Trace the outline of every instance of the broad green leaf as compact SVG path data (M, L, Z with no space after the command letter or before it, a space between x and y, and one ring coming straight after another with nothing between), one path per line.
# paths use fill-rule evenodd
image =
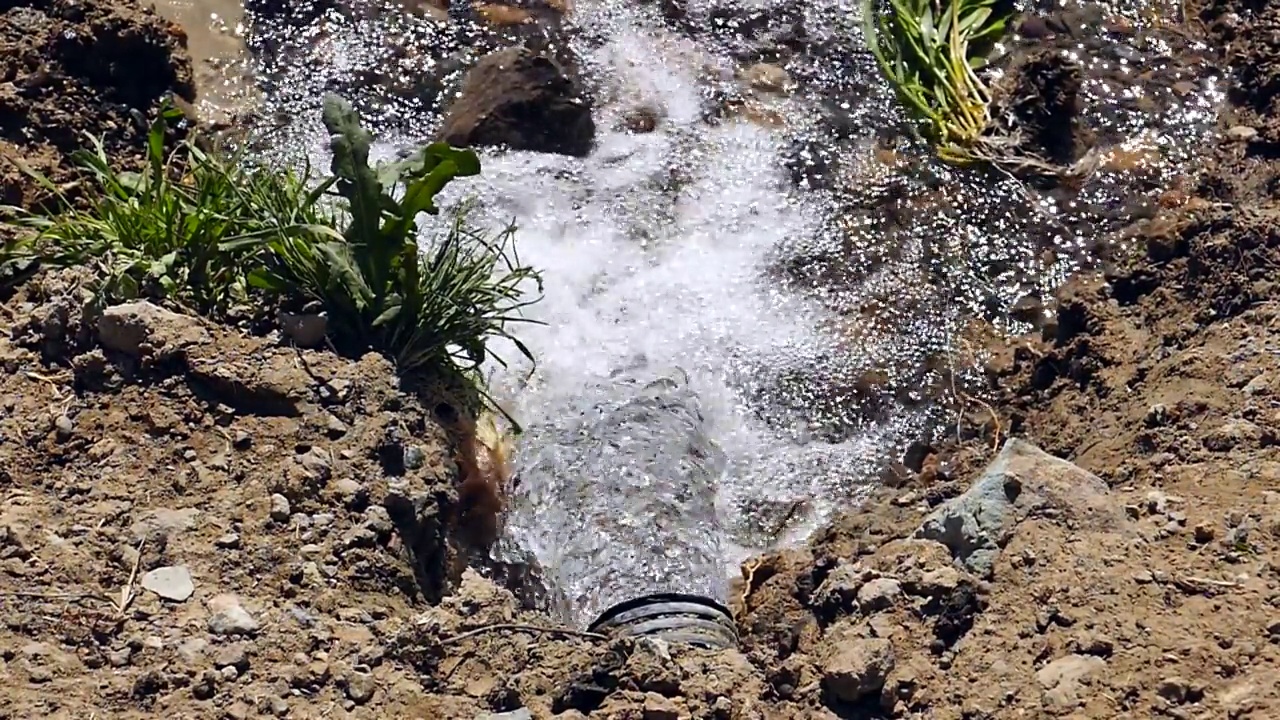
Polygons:
M454 175L460 177L474 176L480 174L481 168L479 158L473 150L465 148L456 148L442 142L431 144L424 149L424 155L428 157L435 157L439 162L452 161L456 169Z
M391 299L393 303L374 319L372 323L372 327L380 327L394 321L399 315L403 306L398 296Z
M261 289L279 293L285 293L289 288L289 284L282 278L278 275L263 268L255 268L247 273L247 281L250 286Z
M331 167L339 192L347 199L352 218L346 236L351 241L371 244L371 251L375 252L380 222L383 189L368 161L372 140L371 134L361 126L356 111L346 100L331 92L324 97L322 119L330 138L330 148L333 155ZM374 283L381 282L384 276L370 278ZM374 268L381 269L383 265L374 262Z

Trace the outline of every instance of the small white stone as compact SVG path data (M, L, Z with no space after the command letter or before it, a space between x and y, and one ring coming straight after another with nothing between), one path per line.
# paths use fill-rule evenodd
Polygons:
M141 581L142 587L168 600L179 602L183 602L190 598L194 592L194 585L189 572L185 566L167 566L154 569L144 574Z
M259 624L241 604L239 599L233 594L222 594L211 598L208 602L208 608L211 613L208 622L208 630L215 635L230 635L234 634L249 635L256 633L259 628Z

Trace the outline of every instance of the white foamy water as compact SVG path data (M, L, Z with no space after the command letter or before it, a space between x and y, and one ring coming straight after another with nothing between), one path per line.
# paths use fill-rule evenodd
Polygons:
M975 317L998 329L1012 328L1007 309L1027 292L1044 297L1089 250L1088 222L1067 229L1057 211L1015 179L952 172L935 164L898 162L916 151L904 145L877 155L872 137L900 120L896 106L859 43L856 11L844 0L697 0L687 3L688 23L702 29L693 40L637 0L575 2L569 34L596 97L597 148L587 158L481 151L485 173L447 187L446 200L479 199L476 220L497 227L514 218L520 259L542 271L546 297L526 313L543 324L513 328L537 358L536 367L518 362L490 379L496 399L528 429L516 458L520 473L500 554L510 560L527 550L542 564L553 590L571 600L567 619L581 625L614 601L659 590L721 595L737 561L768 546L798 542L837 512L860 503L885 462L926 431L943 410L928 401L949 378L957 354L976 356L965 340ZM318 166L328 162L313 102L323 89L345 83L369 105L375 124L414 128L420 137L381 137L376 156L423 143L433 130L430 102L400 92L460 45L451 29L385 8L348 17L332 12L265 38L263 56L283 123ZM739 74L753 45L752 33L806 48L787 61L800 89L788 98L755 93L765 112L708 114L709 97L730 87L751 96ZM1120 202L1127 176L1117 173L1086 192L1094 208ZM815 191L792 173L796 156L832 165ZM643 105L661 117L653 133L622 131L621 118ZM1125 131L1176 124L1193 137L1199 126L1128 111ZM1212 105L1195 96L1169 108L1175 120L1195 103ZM401 88L383 97L365 76ZM496 341L493 348L511 362L520 354ZM788 36L802 18L804 39ZM678 391L656 391L678 376ZM751 9L772 8L764 23ZM1145 62L1163 63L1158 46ZM781 126L744 117L785 119ZM1165 149L1192 146L1175 138Z
M625 385L601 402L596 384L634 367L682 369L700 405L706 434L726 455L717 498L729 536L720 539L723 566L704 570L725 573L762 542L798 539L835 509L856 506L875 466L901 438L908 422L890 423L833 445L767 426L748 399L784 371L812 368L814 355L842 352L822 330L822 312L779 288L765 273L779 246L821 232L823 205L796 194L783 170L784 139L778 132L737 119L710 126L702 120L694 71L666 54L689 52L635 25L623 25L589 60L626 90L625 100L663 108L666 116L655 132L637 135L608 129L615 106L602 108L597 150L585 160L517 152L487 159L481 181L452 189L479 194L492 221L514 216L521 260L542 269L547 295L528 314L546 324L518 329L538 360L536 369L523 364L493 378L495 395L530 430L521 445L521 484L508 520L511 537L538 557L576 608L603 609L597 597L616 597L619 578L628 579L628 592L672 590L671 559L658 553L637 554L615 536L615 552L587 563L565 550L593 528L586 521L564 522L557 513L584 493L593 497L591 512L601 517L633 517L655 490L637 481L630 495L602 476L601 466L567 459L601 451L596 439L610 434L618 407L636 399ZM660 434L684 431L657 422L632 460L614 453L614 462L645 463L647 473L663 473L646 455L672 444ZM783 506L806 503L777 537L764 537ZM582 397L587 395L611 409L582 428ZM646 533L659 518L637 517L635 545L653 545ZM703 550L677 532L667 538L673 552ZM662 459L676 478L686 458L674 453ZM684 519L685 525L715 525L716 517ZM706 587L704 579L693 577L674 585ZM569 426L580 432L576 448L565 434ZM596 583L607 567L615 585ZM594 468L597 476L561 477Z

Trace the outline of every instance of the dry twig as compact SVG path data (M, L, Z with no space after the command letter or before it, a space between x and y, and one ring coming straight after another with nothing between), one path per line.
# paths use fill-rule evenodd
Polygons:
M145 545L145 537L139 542L129 578L125 586L121 590L121 596L117 605L116 603L117 615L122 618L135 596L134 587L138 572L142 556L142 551Z
M1214 579L1190 576L1174 578L1174 583L1177 587L1185 592L1194 593L1201 593L1213 588L1228 589L1232 589L1240 587L1239 583L1232 581L1214 580Z
M14 598L75 601L91 599L109 603L115 606L115 601L96 593L84 593L49 591L0 591L0 598Z

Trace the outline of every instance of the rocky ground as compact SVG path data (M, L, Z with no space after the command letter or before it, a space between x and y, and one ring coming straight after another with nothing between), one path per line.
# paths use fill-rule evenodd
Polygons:
M1274 270L1280 266L1280 215L1269 196L1280 171L1276 94L1280 10L1223 0L1201 7L1186 32L1206 36L1239 67L1222 121L1223 142L1210 149L1187 200L1118 231L1138 249L1106 270L1067 283L1042 333L1004 346L986 369L991 407L967 413L955 439L912 450L869 503L819 534L810 545L748 562L733 603L742 639L741 651L716 653L563 632L508 591L464 568L478 469L434 405L400 389L386 363L372 356L356 362L217 327L140 302L86 318L77 274L40 274L0 300L0 717L301 717L721 719L854 718L1280 718L1280 493L1280 314ZM74 4L28 0L1 13L0 148L62 173L77 131L105 132L123 158L143 140L133 114L148 111L166 88L191 96L180 33L126 2L95 0ZM31 185L5 170L4 200L30 202ZM85 48L96 48L119 63L84 63ZM164 73L129 71L148 56Z

